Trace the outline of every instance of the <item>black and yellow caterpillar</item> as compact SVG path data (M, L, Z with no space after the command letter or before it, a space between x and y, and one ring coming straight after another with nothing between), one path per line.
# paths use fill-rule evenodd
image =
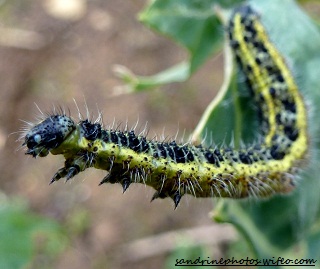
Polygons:
M43 157L51 153L55 155L62 154L65 158L65 165L53 176L51 183L65 177L68 180L87 168L92 167L109 171L100 184L109 182L122 184L124 192L133 183L142 183L152 187L157 191L152 198L172 197L176 207L185 193L198 197L219 197L240 198L252 196L267 197L275 193L285 193L294 189L296 168L300 166L308 151L307 116L305 104L292 75L283 58L275 47L270 41L257 13L247 4L235 10L230 19L227 29L231 47L238 63L245 75L257 107L262 137L256 143L240 149L211 147L207 148L202 145L178 144L174 141L168 142L149 141L144 135L136 135L133 130L104 130L100 123L83 120L77 123L70 117L62 113L49 116L26 133L24 145L28 148L26 154Z

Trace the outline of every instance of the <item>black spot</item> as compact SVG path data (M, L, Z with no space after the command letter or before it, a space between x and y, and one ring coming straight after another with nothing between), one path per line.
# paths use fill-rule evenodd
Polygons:
M274 98L276 97L276 92L275 88L271 87L270 87L269 91L270 95Z
M189 150L186 146L184 147L183 148L186 154L187 160L191 162L194 161L194 155L190 149Z
M277 77L277 81L281 82L282 84L284 82L284 78L282 74L278 74Z
M163 144L162 145L161 143L157 145L159 154L160 156L158 157L167 158L167 152Z
M266 69L269 75L273 75L277 73L280 73L280 70L275 66L271 64L272 65L267 64L269 65L265 65L265 69Z
M186 154L183 148L183 147L176 146L172 149L174 149L176 161L178 163L185 163L186 161Z
M284 107L284 109L293 113L294 113L298 112L296 110L296 104L294 102L287 100L282 100L282 103Z
M245 25L245 30L251 33L251 34L253 38L256 37L257 31L256 30L251 23L247 25Z
M252 66L248 65L246 65L246 68L248 72L252 72Z
M118 137L120 141L121 146L128 146L128 137L122 132L118 132Z
M172 147L168 145L166 145L167 150L169 157L173 160L175 160L175 156L174 151Z
M230 43L231 47L234 49L239 49L240 45L238 41L236 41L232 40Z
M137 152L140 152L140 142L138 138L139 137L136 137L133 131L130 131L128 135L129 139L129 148Z
M96 139L101 137L101 125L97 123L95 124L93 124L87 120L83 121L80 124L84 132L84 137L89 140L93 141Z
M291 126L285 126L284 131L285 135L292 141L294 141L298 138L299 134L299 131L293 127Z
M158 152L157 149L156 144L154 143L150 143L150 147L151 147L153 153L153 157L155 158L159 158L160 157Z
M128 145L130 149L131 149L138 153L142 152L144 153L149 151L149 144L146 139L145 137L137 137L132 130L128 134L129 145Z
M116 132L111 131L110 134L112 144L113 143L114 143L118 145L119 141L118 137L116 133Z
M276 160L282 160L284 158L285 154L282 150L281 151L277 145L273 145L270 150L270 153L273 159Z
M258 41L254 41L252 44L255 48L261 51L266 51L266 49L263 44L262 42Z
M249 156L246 154L241 152L239 155L240 161L245 164L252 164L252 160L251 160L250 156Z
M261 60L257 57L255 59L257 65L261 65L262 64Z
M224 161L224 159L219 149L215 149L214 152L214 153L217 157L220 162Z
M266 56L269 56L267 48L262 44L261 43L260 50L264 53L265 53Z
M279 113L277 114L276 115L276 120L277 124L281 125L280 124L282 123L281 118L281 114Z
M140 140L141 152L145 153L149 151L149 144L146 139L145 137L141 137Z
M246 43L250 42L251 37L245 36L244 35L244 40Z
M102 132L102 136L101 136L103 141L107 143L110 142L110 137L108 132L104 130Z
M206 151L204 155L208 162L217 166L220 167L219 161L216 155L210 151Z

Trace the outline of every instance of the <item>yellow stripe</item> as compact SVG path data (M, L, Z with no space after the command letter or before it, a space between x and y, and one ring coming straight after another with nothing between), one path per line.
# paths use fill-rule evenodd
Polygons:
M157 197L172 197L177 205L182 195L189 194L199 197L208 197L215 196L237 198L252 196L265 197L277 193L284 193L292 190L294 186L294 179L295 167L299 166L306 155L308 149L307 114L305 105L293 76L280 53L270 41L266 31L260 21L258 15L248 7L237 9L230 20L229 30L235 53L244 67L244 72L250 83L258 106L263 115L263 127L264 139L261 144L255 144L244 149L221 149L196 147L192 145L187 146L151 141L147 141L145 137L134 136L135 142L129 143L129 132L117 132L110 130L101 131L101 126L87 122L85 127L81 122L77 124L71 134L56 148L47 148L43 145L37 147L36 143L50 129L47 124L56 124L52 121L45 122L42 130L41 123L30 130L26 136L26 143L29 148L29 154L35 156L48 150L53 154L63 154L66 160L65 167L59 170L53 178L52 182L64 177L69 178L91 166L110 172L108 180L113 183L120 182L126 190L126 184L137 182L152 186L157 192ZM138 143L143 143L148 150L141 150ZM174 154L180 155L183 161L178 161ZM160 155L156 152L163 150L163 144L166 148ZM73 122L63 115L64 121ZM56 130L59 126L53 126L52 130ZM86 132L93 127L86 137ZM40 129L41 135L37 134Z

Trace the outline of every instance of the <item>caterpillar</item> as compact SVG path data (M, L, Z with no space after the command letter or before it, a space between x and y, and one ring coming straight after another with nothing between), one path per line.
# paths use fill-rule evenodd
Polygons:
M268 197L276 193L286 193L292 191L296 184L296 173L306 157L308 150L307 115L305 104L292 75L283 58L274 45L270 41L266 31L260 20L260 15L248 5L243 5L233 11L227 27L227 35L236 60L246 77L247 83L257 106L261 137L254 143L245 147L236 148L187 144L177 144L174 140L170 142L148 140L145 136L135 134L134 130L123 130L103 129L101 123L97 121L81 120L77 123L69 116L64 113L50 115L25 133L23 146L27 147L26 154L43 157L50 153L54 155L62 154L65 158L65 165L55 173L50 184L62 178L70 179L86 169L92 167L108 171L100 183L120 183L125 192L132 183L143 183L157 190L151 199L171 197L177 207L183 195L190 194L196 197L216 197L243 198L252 196L259 197Z

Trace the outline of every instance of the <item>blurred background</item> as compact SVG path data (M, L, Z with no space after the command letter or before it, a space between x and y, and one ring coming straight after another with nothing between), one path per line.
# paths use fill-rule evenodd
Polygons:
M176 258L185 258L179 248L188 246L205 245L198 252L193 249L192 253L218 258L222 257L227 243L235 237L233 229L227 225L214 224L209 215L216 201L210 199L195 199L191 197L184 197L176 211L170 198L149 203L154 190L144 186L133 186L123 195L121 185L97 185L107 172L90 169L65 184L63 180L48 187L51 177L63 164L63 156L51 156L35 159L24 155L17 132L25 125L23 121L35 122L39 113L37 106L44 112L52 112L54 106L61 106L70 110L73 117L77 118L77 111L73 98L85 115L85 102L94 118L102 109L105 125L128 122L131 127L138 121L142 129L148 121L149 137L163 134L167 137L174 137L178 131L180 138L185 131L186 139L196 125L204 110L218 90L223 78L223 60L221 55L212 59L186 83L173 84L150 91L131 94L116 94L122 85L113 72L115 65L124 65L138 75L152 75L181 61L187 57L187 52L169 40L145 28L137 19L137 15L146 4L146 0L117 1L55 0L0 0L0 79L1 83L0 98L0 209L1 213L0 234L9 238L0 245L0 262L6 262L10 254L16 253L18 259L26 255L24 268L172 268ZM39 235L30 223L43 222L54 226L56 237ZM21 246L31 238L32 250L26 247L27 255L17 252L16 245ZM16 233L18 228L24 231L24 226L31 230L24 243L24 235ZM12 215L12 211L19 213L20 218Z

